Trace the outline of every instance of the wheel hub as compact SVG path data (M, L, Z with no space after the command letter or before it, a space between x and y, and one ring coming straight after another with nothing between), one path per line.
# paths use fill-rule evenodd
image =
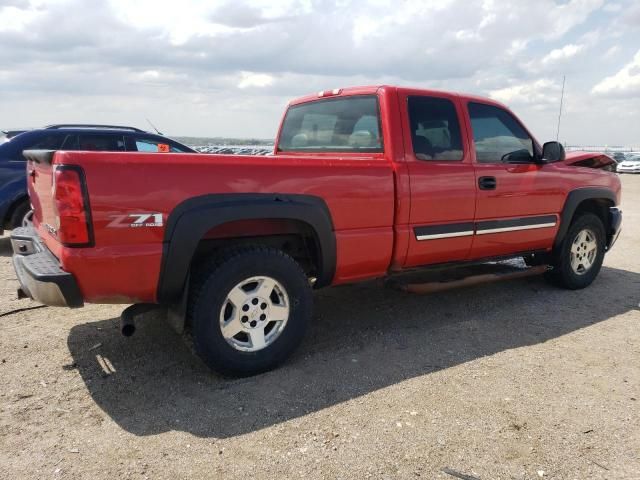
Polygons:
M250 328L256 328L262 326L264 329L264 324L269 317L269 305L272 301L259 297L251 297L248 301L244 303L241 309L241 323L243 323L245 329Z
M578 275L582 275L588 272L594 264L597 254L598 245L597 242L597 238L593 231L589 229L582 229L576 236L572 244L570 254L570 262L572 270Z
M220 326L222 335L231 346L242 351L257 351L265 348L275 341L285 327L289 316L289 299L286 291L281 283L272 278L263 276L249 278L237 284L227 295L220 312Z

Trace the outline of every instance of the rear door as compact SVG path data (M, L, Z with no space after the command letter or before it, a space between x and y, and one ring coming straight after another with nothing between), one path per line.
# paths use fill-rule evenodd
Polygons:
M399 96L402 118L405 153L410 179L411 203L409 218L411 231L405 267L464 260L468 257L472 242L476 195L476 185L469 144L460 121L462 110L458 97L445 94L433 93L427 94L419 91L401 90Z
M558 214L561 210L565 196L562 176L553 164L541 164L534 161L539 148L531 136L514 115L507 110L496 105L474 101L467 103L468 118L473 140L473 150L477 186L476 217L476 230L471 255L474 259L504 255L550 248L556 235L559 222Z

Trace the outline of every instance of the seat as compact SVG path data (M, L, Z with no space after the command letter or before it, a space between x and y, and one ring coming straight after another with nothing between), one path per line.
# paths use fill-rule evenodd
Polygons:
M435 153L434 148L430 140L425 137L421 135L413 135L413 146L415 155L419 158L421 158L420 155L425 157L421 159L432 159Z

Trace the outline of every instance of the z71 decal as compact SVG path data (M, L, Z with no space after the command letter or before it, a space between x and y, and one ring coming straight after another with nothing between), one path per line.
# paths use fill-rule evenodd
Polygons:
M127 227L131 228L152 227L163 227L163 213L137 213L133 214L112 216L113 220L106 227L123 228Z

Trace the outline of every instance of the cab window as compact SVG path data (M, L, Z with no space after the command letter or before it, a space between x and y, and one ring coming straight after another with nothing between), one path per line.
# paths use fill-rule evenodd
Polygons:
M462 139L460 126L454 103L444 98L421 96L409 96L408 101L408 107L413 149L416 158L423 160L448 161L460 161L463 157Z
M343 98L325 99L293 106L288 110L283 124L278 149L280 151L341 152L347 153L356 151L382 152L382 144L377 97L372 95L362 95Z
M503 109L495 106L478 103L469 103L468 108L473 134L477 163L501 163L513 159L523 161L533 161L534 155L533 141L521 125L510 113Z

